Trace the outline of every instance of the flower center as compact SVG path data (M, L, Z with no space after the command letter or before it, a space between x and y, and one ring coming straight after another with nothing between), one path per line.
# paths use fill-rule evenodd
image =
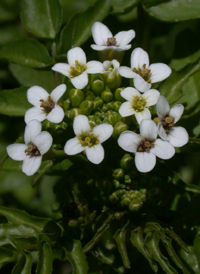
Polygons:
M108 38L106 43L108 47L109 46L115 46L116 44L116 38L112 37L113 38Z
M70 76L72 78L76 77L83 73L87 68L87 67L84 63L83 65L78 62L78 60L75 60L75 64L74 68L73 66L70 66L71 73Z
M134 99L132 103L133 108L136 112L140 112L143 111L144 108L146 104L146 102L144 98L136 96L134 96Z
M154 147L154 142L155 142L154 138L153 140L149 140L146 138L144 138L139 145L137 151L140 152L149 152L152 147Z
M161 122L163 126L163 129L164 127L166 133L169 133L170 127L173 127L174 125L174 118L169 116L169 114L167 114L161 121Z
M113 72L114 68L115 67L111 64L109 68L108 69L109 72Z
M25 151L26 155L29 155L30 157L37 156L41 156L41 154L37 147L34 143L30 142L29 143L27 149Z
M46 100L45 102L42 98L40 101L41 103L40 107L43 108L47 115L48 114L52 111L51 110L55 107L55 104L52 99L51 96L48 96L47 102Z
M80 136L79 135L78 139L80 142L82 146L86 146L91 147L94 145L100 144L99 143L99 141L96 136L92 133L85 132Z
M146 68L146 64L143 64L142 68L133 68L133 71L141 76L146 82L151 83L151 78L150 80L151 74L151 70L150 70Z

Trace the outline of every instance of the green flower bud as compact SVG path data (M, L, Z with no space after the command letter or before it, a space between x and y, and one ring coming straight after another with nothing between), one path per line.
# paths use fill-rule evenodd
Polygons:
M96 97L92 92L89 92L89 93L86 97L85 99L90 101L94 101Z
M113 97L113 95L111 91L109 90L111 89L107 89L101 93L101 97L105 102L109 102L112 101Z
M65 111L69 110L70 108L71 102L68 98L65 102L64 100L63 106Z
M92 91L93 91L95 95L100 95L104 90L104 82L102 80L98 79L96 79L96 81L95 79L91 85Z
M69 93L69 97L71 101L72 106L75 108L80 106L80 104L84 99L84 94L82 90L75 89L71 89Z
M125 89L122 87L121 88L117 88L115 91L114 96L115 94L115 98L117 101L124 102L125 102L125 99L121 96L120 92Z
M130 116L126 117L121 117L121 121L128 125L129 127L131 125L132 121L132 117ZM135 117L135 116L134 115L134 117Z
M82 112L84 115L88 115L92 112L94 103L93 101L85 100L80 104L80 108Z
M110 89L114 89L119 87L121 84L121 75L118 74L118 72L116 73L105 73L103 74L104 80L106 84Z
M113 180L113 185L114 183L115 188L119 188L121 185L119 181L117 180Z
M118 112L120 107L122 103L123 102L117 101L116 100L113 104L113 110L117 112Z
M129 175L125 175L124 179L124 183L127 184L131 184L132 180L131 182L131 177Z
M106 106L108 110L113 110L113 102L110 102L106 104Z
M122 189L120 190L118 190L111 194L109 198L110 201L113 202L117 202L115 201L119 200L120 196L122 196L125 192L126 194L126 190Z
M124 176L124 170L121 168L117 168L119 169L115 169L113 172L113 176L116 180L117 178L118 180L123 178Z
M108 109L106 105L103 105L102 110L104 112L106 112Z
M70 220L68 223L69 226L73 227L78 225L78 224L77 220Z
M120 120L121 116L117 113L112 114L108 115L107 119L108 123L111 123L109 124L114 125Z
M75 117L76 116L80 114L83 114L81 110L82 109L76 108L74 108L70 110L65 113L67 117L73 120Z
M129 210L133 212L138 212L141 207L142 207L142 203L136 200L132 201L131 202L129 205Z
M124 131L128 129L128 126L122 122L120 121L118 122L114 125L114 128L112 136L114 138L118 138L120 134Z
M100 97L96 97L94 103L94 107L93 105L94 110L97 110L102 107L103 103L103 101Z
M130 154L125 154L121 160L120 163L121 168L128 170L128 169L132 168L134 164L134 160L133 157L130 156Z
M84 223L85 219L84 221L84 216L83 218L82 216L78 218L78 222L80 223Z
M102 121L99 117L98 119L97 117L96 122L97 125L102 124Z

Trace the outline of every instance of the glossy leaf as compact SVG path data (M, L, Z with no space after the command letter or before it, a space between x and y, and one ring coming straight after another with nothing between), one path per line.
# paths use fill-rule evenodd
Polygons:
M16 41L6 44L0 48L0 59L5 59L10 62L17 63L23 65L29 66L35 68L43 68L49 66L51 66L53 62L45 46L34 39L28 38L25 39Z
M11 245L13 248L18 249L18 246L16 242L13 238L9 237L5 236L7 237L1 237L0 240L0 246Z
M190 55L183 58L177 59L172 59L170 63L170 67L171 67L177 71L179 71L188 65L197 61L200 57L200 50L197 51Z
M49 71L37 70L29 67L16 64L10 64L10 66L9 67L13 75L20 84L24 86L32 86L37 85L42 87L48 91L50 93L55 87L55 83L54 78L53 71Z
M47 274L45 273L51 274L53 269L52 266L53 259L51 247L47 243L43 242L39 244L39 259L36 271L36 274Z
M197 62L193 64L188 66L179 72L173 71L169 78L159 87L160 94L166 97L170 104L172 104L178 101L183 95L182 86L188 81L189 77L193 75L196 72L200 70L200 66L199 62Z
M197 256L196 258L194 250L192 246L189 247L189 252L185 252L182 248L181 250L180 248L179 255L184 262L185 265L187 266L189 273L194 274L200 274L199 262Z
M149 8L149 2L148 0L144 0L144 7L145 9L149 14L151 16L162 21L173 22L200 18L200 4L199 0L187 1L189 0L176 0L166 1L163 3L158 3L157 5L153 4Z
M25 112L31 107L31 105L27 100L27 91L28 87L22 87L15 89L11 90L7 90L1 91L0 96L0 113L3 114L10 116L24 116Z
M3 237L9 236L16 237L36 237L36 232L34 228L28 225L23 224L19 225L7 224L1 224L0 227L0 235Z
M68 239L67 244L66 251L67 253L67 257L70 263L72 264L73 268L73 274L87 274L88 272L88 265L87 263L85 254L83 252L81 242L77 240L69 241Z
M29 274L31 273L32 263L32 257L30 253L26 252L24 252L24 253L19 260L15 267L13 268L12 273L13 274Z
M59 0L22 0L22 4L21 17L24 28L28 31L36 36L44 38L51 38L51 39L55 38L60 28L62 21L62 9Z
M112 12L115 13L124 13L131 10L141 2L141 0L112 0Z
M111 5L110 0L98 0L93 7L89 8L88 9L88 10L82 13L75 15L70 21L63 29L61 35L59 51L60 54L66 54L67 51L72 47L81 46L91 35L91 28L95 21L102 21L107 15Z

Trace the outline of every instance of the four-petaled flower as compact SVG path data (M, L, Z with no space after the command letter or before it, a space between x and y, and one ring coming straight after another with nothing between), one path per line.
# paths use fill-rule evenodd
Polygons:
M149 65L149 57L147 53L147 52L140 48L135 48L137 49L134 49L131 55L131 68L125 67L126 66L121 66L119 70L120 75L126 78L133 78L135 88L139 90L140 92L144 92L150 89L151 88L151 84L154 83L159 82L165 79L171 74L171 70L169 66L165 64L161 63L157 63Z
M25 144L18 143L10 145L7 148L7 152L10 157L14 160L19 161L23 161L22 167L22 171L28 176L30 176L34 174L39 168L41 164L42 159L42 155L46 153L50 148L53 140L51 135L47 132L45 131L41 132L42 127L40 122L36 120L32 120L26 125L24 137Z
M75 117L73 124L74 133L77 136L67 141L64 148L65 153L69 155L74 155L82 152L84 150L89 161L95 164L99 164L104 158L104 150L101 144L105 141L112 135L113 131L113 127L109 124L106 123L95 126L92 131L90 127L88 119L85 115L79 115Z
M51 122L54 123L59 123L63 120L64 116L64 112L62 108L57 104L57 102L64 93L66 89L66 84L62 84L57 87L49 94L46 90L39 86L34 86L28 89L27 94L27 98L30 103L35 106L26 111L25 116L25 122L27 123L32 120L35 119L41 122L46 119Z
M175 151L174 147L168 142L160 139L156 139L157 137L157 126L152 120L146 119L140 123L140 136L134 132L130 131L125 131L119 136L118 143L120 147L129 152L135 153L135 164L137 169L141 172L145 173L151 171L154 167L156 163L156 156L162 159L170 159L174 155Z
M113 36L109 29L105 25L100 22L95 22L92 27L92 32L93 38L96 44L97 45L93 44L91 45L92 49L99 51L107 50L108 49L112 49L118 51L123 51L127 50L131 48L131 45L129 44L131 41L135 36L135 31L133 30L126 31L122 31L118 33L113 37Z
M56 71L68 77L71 81L75 88L79 89L83 89L88 83L88 74L90 74L101 73L103 69L103 66L101 62L97 61L91 61L87 63L86 58L86 56L83 50L79 47L75 47L75 48L70 49L67 53L68 64L64 63L59 63L55 64L52 68L52 70Z
M180 119L182 114L184 110L184 106L182 104L178 104L173 107L170 110L169 104L165 97L161 95L157 103L157 113L159 118L158 131L159 136L164 140L168 141L169 143L175 147L181 147L187 143L189 139L189 137L187 131L182 127L174 127L174 124Z
M144 94L140 94L135 88L129 87L121 91L120 93L123 98L127 100L127 102L124 102L121 106L119 110L119 112L122 117L126 117L134 114L139 125L143 119L149 119L151 118L151 114L148 108L148 107L156 104L160 95L160 94L157 90L153 89L150 90L145 92Z

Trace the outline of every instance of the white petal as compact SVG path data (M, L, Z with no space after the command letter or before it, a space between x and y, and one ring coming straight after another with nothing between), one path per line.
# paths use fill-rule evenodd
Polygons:
M125 102L120 106L119 110L119 114L123 117L131 116L132 115L136 113L132 106L133 105L129 102Z
M97 135L98 141L99 139L100 143L102 143L107 140L111 136L113 132L113 128L112 125L105 123L98 125L93 128L92 132L93 132L96 137Z
M119 136L118 141L119 146L125 150L125 151L132 152L132 153L136 152L141 141L141 137L137 134L131 131L125 131Z
M105 25L100 22L95 22L92 27L92 35L94 40L96 44L100 46L101 45L106 45L107 40L108 38L112 38L113 36L109 29Z
M138 123L139 124L140 124L142 120L147 119L151 119L151 113L148 108L144 108L143 111L135 113L135 117Z
M30 88L29 88L27 92L27 98L30 103L35 106L40 106L41 102L39 101L42 99L46 101L48 98L49 94L46 90L39 86L34 86Z
M14 159L12 160L20 161L24 160L24 159L26 155L25 150L27 149L27 145L23 144L12 144L7 147L7 152L10 158Z
M157 63L155 64L151 64L149 67L149 68L151 71L151 82L154 83L159 82L167 78L171 73L171 69L168 65L161 63Z
M178 104L176 105L170 109L169 114L169 116L174 118L174 123L175 123L180 119L182 115L184 110L184 106L182 104Z
M114 69L117 69L118 70L120 66L120 63L115 59L114 58L111 62L113 65Z
M154 154L146 152L136 152L135 159L135 164L138 171L145 173L151 171L154 167L156 163L156 156Z
M59 123L63 120L64 116L64 112L62 108L58 105L56 104L49 114L48 114L46 118L47 118L47 120L53 123Z
M120 92L120 94L122 97L130 102L131 102L133 101L135 96L141 97L140 91L139 93L135 88L129 87L127 88L126 88Z
M102 162L104 158L104 150L101 144L97 144L99 145L95 145L91 147L85 147L86 155L89 161L93 163L94 164L98 164Z
M140 132L141 136L147 138L148 140L152 140L157 138L157 127L154 121L147 119L143 120L142 121L140 124Z
M34 138L41 132L42 126L40 122L36 120L31 120L26 126L24 136L25 143L28 144L29 142L33 142Z
M72 78L71 77L71 81L75 88L79 89L83 89L88 83L88 76L86 72L83 73L76 77Z
M136 73L132 71L132 69L128 67L124 66L121 66L119 69L119 74L124 77L127 78L129 78L130 79L135 77Z
M32 120L39 120L37 121L41 122L46 119L46 114L41 108L37 107L33 107L29 109L28 109L25 114L24 121L25 119L25 123L29 123Z
M101 73L103 70L103 64L101 62L97 61L91 61L87 63L87 67L86 72L90 74Z
M130 44L128 43L132 41L131 40L135 37L135 32L134 30L131 30L127 31L122 31L118 33L113 37L116 38L116 43L118 47L124 46Z
M169 104L167 100L164 96L160 96L157 102L157 103L156 107L158 116L160 120L166 116L166 114L168 114L170 110Z
M49 135L51 134L45 131L43 131L37 135L34 139L33 142L37 147L40 152L41 155L45 154L50 148L52 144L53 140L51 135Z
M138 48L134 49L131 55L131 66L132 70L134 68L139 69L137 68L142 68L144 64L146 64L146 68L150 67L149 66L149 57L146 51L145 51L141 48Z
M122 51L129 50L131 47L130 43L129 45L121 46L115 47L117 46L109 47L112 48L117 51Z
M62 85L57 86L51 93L50 95L54 103L57 103L58 99L59 100L66 90L66 85L64 84L60 84Z
M169 142L161 140L162 139L157 139L154 144L154 146L155 147L151 148L151 152L157 156L158 157L162 159L170 159L175 154L175 150L174 148Z
M158 99L160 96L160 92L154 89L152 89L150 90L145 92L142 97L145 98L146 102L146 106L151 106L156 104L158 100Z
M185 128L181 127L172 127L168 135L170 144L175 147L181 147L183 146L188 142L189 138L187 131L186 132Z
M58 63L56 64L52 67L52 71L53 70L62 74L68 77L70 77L70 71L71 73L70 66L69 64L62 63Z
M166 132L162 125L162 123L159 123L158 126L158 134L161 138L162 139L166 141L169 141L168 134L166 134Z
M74 119L73 126L74 132L76 136L80 136L81 135L85 132L86 132L90 133L91 131L91 130L87 116L83 115L77 115Z
M85 147L81 145L79 139L78 141L77 137L75 137L67 141L64 147L64 150L67 155L75 155L82 152L84 149L85 151Z
M107 60L103 62L103 67L104 71L106 71L112 66L112 62Z
M134 85L136 89L137 89L141 92L145 92L149 90L151 88L151 84L146 82L140 75L136 74L133 80L134 81Z
M92 44L91 47L93 50L102 51L109 49L111 49L111 47L98 45Z
M75 64L76 59L81 65L86 64L87 60L86 62L86 56L84 51L79 47L77 47L70 49L67 53L67 57L69 65L70 65L74 66Z
M23 162L22 169L23 172L28 176L30 176L34 174L39 168L41 164L42 158L42 156L37 156L29 157L31 156L26 156Z

